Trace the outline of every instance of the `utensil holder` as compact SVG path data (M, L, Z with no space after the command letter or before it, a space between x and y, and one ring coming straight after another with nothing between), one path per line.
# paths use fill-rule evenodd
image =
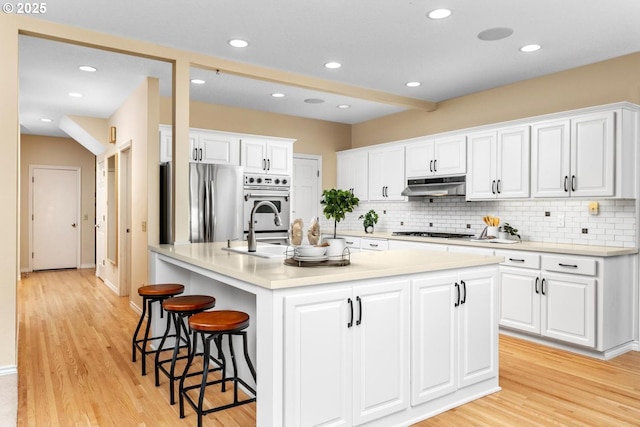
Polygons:
M498 237L499 229L499 227L494 227L491 226L487 227L487 236L489 236Z

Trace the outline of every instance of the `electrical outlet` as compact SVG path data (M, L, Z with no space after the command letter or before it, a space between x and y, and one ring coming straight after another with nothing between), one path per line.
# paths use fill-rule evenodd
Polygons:
M561 227L559 228L565 227L565 216L563 215L558 215L557 218L557 227Z

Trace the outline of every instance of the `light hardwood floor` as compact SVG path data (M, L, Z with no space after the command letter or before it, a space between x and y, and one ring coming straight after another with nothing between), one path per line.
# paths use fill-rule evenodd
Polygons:
M93 270L32 273L21 281L18 291L19 333L19 396L18 427L133 426L196 426L194 411L187 407L187 418L180 420L177 406L169 406L166 377L157 389L153 383L153 375L140 376L140 362L131 363L130 339L139 315L129 306L128 299L115 296L94 274ZM596 360L501 336L500 347L500 382L502 391L424 421L415 426L640 426L640 352L631 352L607 362ZM204 417L204 426L242 427L255 425L255 403L216 413Z

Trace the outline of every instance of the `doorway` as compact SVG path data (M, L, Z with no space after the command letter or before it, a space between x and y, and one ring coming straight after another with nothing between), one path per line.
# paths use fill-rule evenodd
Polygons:
M120 152L119 159L120 163L118 169L119 173L118 180L119 186L120 220L119 237L121 250L118 259L120 267L119 276L119 296L127 296L130 294L131 274L131 173L131 141L129 141Z
M293 165L292 188L292 205L291 220L301 218L307 229L312 217L319 217L321 210L320 200L322 185L322 156L316 155L294 154Z
M29 271L75 268L80 266L80 227L81 171L80 167L64 167L29 165L30 184L29 189L30 230L30 254Z

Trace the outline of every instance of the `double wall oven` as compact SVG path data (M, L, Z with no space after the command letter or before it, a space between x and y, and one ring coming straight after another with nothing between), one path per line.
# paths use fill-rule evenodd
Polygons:
M244 174L244 237L247 238L249 222L253 208L261 201L268 201L275 205L281 218L281 226L276 226L274 222L274 212L267 206L260 206L254 215L254 228L257 240L269 243L286 244L288 240L288 230L290 225L291 183L291 177L283 175Z

